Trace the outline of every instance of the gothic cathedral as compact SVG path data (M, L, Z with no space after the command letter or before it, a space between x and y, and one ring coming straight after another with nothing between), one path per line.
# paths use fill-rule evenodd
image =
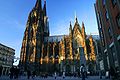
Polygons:
M46 1L44 1L44 5L42 8L42 5L41 0L37 0L37 1L34 8L32 10L29 15L25 30L23 39L22 44L20 56L20 61L19 65L21 69L26 71L27 70L36 71L38 74L43 73L64 72L62 71L68 72L75 73L73 72L79 71L79 66L80 68L81 63L86 65L87 67L87 62L91 60L95 61L96 59L93 41L91 36L89 37L86 35L84 23L82 23L82 28L79 24L77 17L75 18L75 22L73 27L71 23L70 24L69 31L69 35L62 35L54 36L50 36L49 27L48 17L46 11ZM89 44L87 44L87 41L89 41ZM90 51L89 53L88 50ZM89 47L89 49L87 48Z

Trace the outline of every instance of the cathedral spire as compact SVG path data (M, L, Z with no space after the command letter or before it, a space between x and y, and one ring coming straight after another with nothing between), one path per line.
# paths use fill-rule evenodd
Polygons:
M36 9L41 10L42 9L42 5L41 0L37 0L35 7Z
M84 22L82 22L82 23L82 34L84 37L85 39L86 37L85 29Z
M82 22L82 28L86 28L84 26L84 22Z
M70 20L70 27L72 30L72 25Z
M77 14L75 10L75 23L78 23Z
M45 17L47 15L46 8L46 0L44 0L44 4L43 11Z
M69 34L73 33L72 32L72 25L70 20L70 23Z

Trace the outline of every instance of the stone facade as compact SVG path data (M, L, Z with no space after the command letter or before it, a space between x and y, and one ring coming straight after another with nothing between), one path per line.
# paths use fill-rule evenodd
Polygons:
M90 44L86 45L86 40L89 40L89 38L87 38L87 36L85 32L85 27L83 22L81 28L80 26L76 16L74 26L70 23L69 34L67 35L49 36L49 25L48 18L46 12L46 1L44 2L44 6L42 9L41 4L41 0L37 0L35 7L32 10L29 15L26 27L24 34L21 50L20 60L20 64L21 69L26 70L30 69L32 71L36 71L39 73L43 72L52 73L56 71L57 72L63 72L63 71L67 72L71 72L71 73L79 71L80 63L80 52L79 48L82 47L83 49L84 54L85 58L84 60L89 61L89 57L91 57L94 61L96 60L95 55L94 48L92 42L92 37L90 37ZM89 52L90 56L88 56L87 50L87 46L89 46L91 51Z

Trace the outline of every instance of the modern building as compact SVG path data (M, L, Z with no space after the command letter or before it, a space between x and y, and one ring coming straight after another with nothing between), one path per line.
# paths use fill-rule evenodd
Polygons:
M119 52L120 46L120 0L96 0L96 2L94 6L95 6L95 10L97 18L98 28L100 36L101 42L102 55L103 57L102 56L103 61L101 61L101 65L102 63L101 68L105 71L106 71L112 68L117 72L120 72L120 50Z
M49 24L46 9L46 1L44 1L44 5L42 9L42 7L41 0L37 0L35 7L32 10L29 15L24 34L21 50L20 57L20 61L19 65L21 69L26 70L36 71L38 74L43 73L52 73L56 71L57 72L61 72L66 71L64 72L72 73L80 71L79 69L80 65L80 53L81 55L80 47L83 47L82 52L84 52L84 58L83 56L84 62L86 59L86 65L89 58L87 51L86 39L87 40L89 41L89 39L86 34L85 29L84 23L82 23L82 28L79 24L77 17L75 18L75 22L73 26L72 25L70 22L69 34L68 35L64 35L50 36L49 33ZM95 55L94 49L93 47L92 40L90 42L91 43L87 45L89 46L90 45L90 50L89 54L93 54L91 56L91 60L96 60ZM91 38L92 39L92 36ZM92 51L94 52L91 52Z
M15 50L12 48L6 46L0 43L0 67L2 67L2 75L8 75L10 69L13 65L14 60Z

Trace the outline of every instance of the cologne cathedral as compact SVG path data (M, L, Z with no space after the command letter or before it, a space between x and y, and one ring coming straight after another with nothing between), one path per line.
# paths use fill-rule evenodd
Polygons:
M26 71L27 70L36 71L38 74L43 73L64 72L62 71L69 72L73 73L80 70L79 69L81 64L85 64L87 66L88 61L92 60L94 61L96 60L94 44L93 45L93 40L92 36L88 36L86 35L84 23L83 22L81 27L76 16L75 21L73 27L71 23L69 25L69 33L70 34L66 35L50 36L48 18L46 10L46 1L44 1L44 4L42 8L42 5L41 0L37 0L35 6L29 14L28 19L25 30L23 39L22 44L20 55L20 61L19 65L21 69Z

